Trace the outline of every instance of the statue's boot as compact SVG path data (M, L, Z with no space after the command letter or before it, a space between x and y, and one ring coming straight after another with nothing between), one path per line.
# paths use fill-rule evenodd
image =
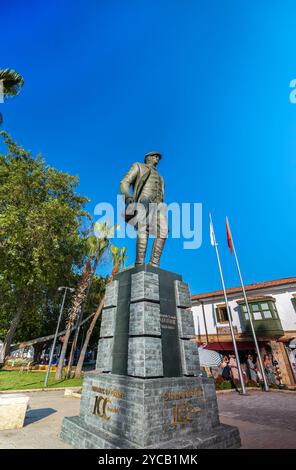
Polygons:
M135 264L136 266L141 265L145 263L145 259L147 247L148 239L148 234L146 233L142 233L144 234L138 235L136 243L136 260Z
M159 263L160 259L163 249L166 239L167 238L156 238L154 241L152 249L151 258L149 262L149 265L156 267L159 267Z

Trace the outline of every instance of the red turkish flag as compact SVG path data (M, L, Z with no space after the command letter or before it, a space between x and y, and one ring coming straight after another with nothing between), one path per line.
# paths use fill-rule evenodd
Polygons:
M226 224L227 240L228 246L230 250L231 253L233 253L233 249L232 238L230 229L228 221L228 219L226 216Z

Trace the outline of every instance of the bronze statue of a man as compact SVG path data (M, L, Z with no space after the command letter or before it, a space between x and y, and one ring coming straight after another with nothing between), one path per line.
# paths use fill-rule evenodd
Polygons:
M138 231L136 247L136 265L140 265L145 263L145 259L148 241L149 233L156 237L154 241L150 260L149 264L158 268L160 259L168 232L168 226L166 212L164 203L164 181L158 172L156 168L162 156L157 152L150 152L145 155L144 163L134 163L123 179L120 184L120 189L121 193L125 199L126 208L126 222L131 223L132 218L127 215L134 213L129 210L131 206L142 209L142 214L144 214L144 224L142 216L142 223L137 222L136 227ZM129 192L132 185L133 193Z

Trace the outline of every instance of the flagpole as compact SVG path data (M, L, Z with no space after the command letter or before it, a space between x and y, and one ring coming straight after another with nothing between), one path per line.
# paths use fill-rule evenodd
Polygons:
M241 392L242 395L247 395L243 378L240 361L238 353L236 341L232 323L232 317L228 301L223 275L220 259L218 248L218 245L216 241L213 223L212 221L211 212L209 215L210 217L211 233L213 237L213 244L215 248L218 266L224 295L225 302L227 310L228 318L232 339L236 359L238 371L242 391Z
M226 221L230 235L231 239L231 242L235 259L238 272L242 288L244 298L250 323L252 333L258 358L258 360L260 368L264 383L264 388L267 393L269 389L262 361L258 343L255 331L252 317L249 305L247 298L245 289L242 276L240 269L238 258L236 252L235 247L232 236L228 219L228 217L226 217Z

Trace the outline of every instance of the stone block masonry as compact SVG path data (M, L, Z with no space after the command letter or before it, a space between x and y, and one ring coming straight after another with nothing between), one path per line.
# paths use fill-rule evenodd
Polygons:
M204 377L194 378L184 377L176 378L142 379L111 374L100 374L93 372L86 375L83 395L81 401L80 417L66 418L63 423L61 435L64 440L78 448L120 449L125 448L189 448L193 449L206 448L236 448L240 446L239 434L236 428L221 426L219 422L217 403L212 380Z
M215 389L213 379L205 377L200 370L197 344L191 340L194 336L194 328L188 284L182 282L182 276L161 269L143 265L120 272L107 290L105 303L103 311L96 370L85 375L81 399L80 416L64 419L62 427L61 436L65 441L78 448L110 449L117 448L172 448L233 448L241 446L237 429L220 425Z
M188 308L189 309L179 308L178 306L177 311L177 317L179 333L179 337L183 339L191 339L195 338L195 336L194 323L192 310Z
M132 273L131 294L131 302L142 300L148 300L155 301L159 302L159 284L158 275L155 273L144 271L133 274Z
M117 311L116 307L112 307L110 308L104 308L102 312L101 326L100 331L100 338L104 338L113 337L114 335L115 329L116 311Z
M187 339L180 339L180 344L182 363L182 369L183 375L188 376L194 376L198 375L200 371L199 368L199 356L197 347L196 343L191 341Z
M118 297L119 282L116 280L115 280L110 284L109 284L106 286L105 297L104 307L106 308L111 307L117 307Z
M118 296L119 282L116 280L106 286L104 307L102 312L102 316L100 332L100 339L98 345L96 368L98 372L111 372L112 368L115 325L117 310Z
M175 282L175 291L177 307L186 308L192 307L191 306L191 297L188 284L177 280Z
M154 303L145 301L139 301L141 302L134 303L130 305L129 333L130 336L139 335L161 336L160 315L160 308L159 304Z
M150 377L162 377L163 375L162 353L161 346L161 338L140 336L138 337L133 337L129 339L128 364L128 375L132 376L145 378Z
M112 368L113 346L114 342L114 338L112 337L110 338L101 338L98 344L97 358L96 365L96 369L100 372L111 372Z

